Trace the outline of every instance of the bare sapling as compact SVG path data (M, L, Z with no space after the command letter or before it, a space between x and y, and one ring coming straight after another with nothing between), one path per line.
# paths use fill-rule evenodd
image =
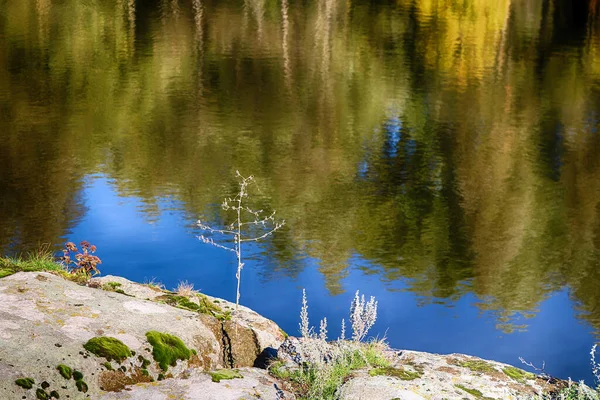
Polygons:
M255 210L247 206L249 185L256 184L253 176L244 177L236 170L236 176L239 182L239 190L235 197L229 198L225 198L221 206L224 211L233 211L236 216L235 221L223 229L215 229L200 220L197 222L197 226L209 235L217 234L233 237L233 247L228 246L216 243L211 236L200 235L198 238L202 241L218 248L224 249L235 253L237 258L237 266L236 277L237 281L236 300L236 312L239 305L240 295L240 290L241 272L244 266L242 259L242 244L246 242L254 242L259 241L271 235L285 225L285 220L279 221L275 219L275 211L266 214L263 210Z

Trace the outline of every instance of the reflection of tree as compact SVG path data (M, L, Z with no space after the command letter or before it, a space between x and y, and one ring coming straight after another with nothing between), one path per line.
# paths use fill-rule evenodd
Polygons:
M585 316L600 326L597 287L600 185L598 123L600 52L596 1L574 3L553 0L511 1L398 0L393 4L322 0L306 5L291 1L247 0L239 3L208 0L164 0L156 7L131 0L91 3L8 0L0 17L0 80L0 96L0 157L10 161L0 166L0 209L2 245L18 233L25 243L42 237L55 241L73 222L78 180L87 172L100 169L115 178L120 193L141 196L152 210L155 197L169 192L182 200L191 214L198 214L227 193L232 167L257 176L272 204L289 222L289 228L263 250L279 259L274 265L293 276L301 267L298 252L317 258L329 290L341 293L350 260L357 253L369 261L367 269L387 280L406 279L413 292L440 299L455 299L469 289L485 300L485 308L497 310L502 322L510 321L514 312L533 310L549 293L568 283Z

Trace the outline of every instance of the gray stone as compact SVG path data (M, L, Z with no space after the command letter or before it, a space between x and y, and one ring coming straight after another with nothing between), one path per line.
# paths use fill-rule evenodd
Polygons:
M184 379L171 379L155 383L144 383L133 386L127 391L116 393L105 393L100 396L99 400L119 400L123 399L158 400L183 399L190 400L244 400L267 399L272 400L285 399L290 400L295 399L294 395L281 389L281 383L269 375L266 371L254 368L243 368L238 371L244 377L213 382L210 375L196 370Z
M106 280L121 283L120 289L129 295L79 285L49 273L18 273L0 280L0 399L36 398L35 391L44 380L50 385L46 392L56 390L64 399L68 393L71 399L85 397L78 391L75 380L65 380L55 369L60 363L82 372L91 398L98 398L104 386L125 386L158 378L160 373L175 378L189 375L190 369L207 370L226 367L228 358L222 339L223 333L238 327L240 332L246 329L247 335L228 333L231 348L243 355L235 364L243 367L250 366L261 351L268 346L277 347L284 338L277 325L245 307L223 324L213 316L181 309L146 299L159 297L149 292L154 290L117 277L111 277ZM166 372L162 371L153 358L152 349L146 339L147 331L156 331L177 336L190 348L198 352L188 361L179 361ZM82 346L90 339L98 336L107 336L119 339L137 353L120 364L112 360L111 367L115 369L122 367L126 372L110 371L103 364L108 360L88 353ZM32 389L26 390L14 384L18 378L32 378L36 382ZM152 362L145 369L140 356ZM220 304L232 306L228 303L217 300Z

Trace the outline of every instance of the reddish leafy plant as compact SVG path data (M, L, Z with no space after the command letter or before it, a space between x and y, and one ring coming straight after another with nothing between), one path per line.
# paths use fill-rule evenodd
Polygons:
M86 241L80 242L81 252L73 242L67 242L63 250L63 256L61 260L67 271L73 274L84 274L88 276L93 276L101 273L96 266L102 263L100 258L94 254L96 251L96 246Z

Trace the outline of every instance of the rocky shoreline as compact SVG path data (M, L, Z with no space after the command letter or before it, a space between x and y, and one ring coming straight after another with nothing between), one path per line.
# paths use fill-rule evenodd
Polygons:
M291 349L302 354L303 339L290 338L272 321L243 306L233 314L235 305L224 300L204 295L187 297L113 276L94 278L88 286L82 286L49 272L20 272L0 280L0 399L190 399L216 400L267 399L297 399L295 387L267 368L271 359L292 361ZM336 392L337 398L345 400L490 399L533 398L536 394L557 392L567 384L557 380L551 382L509 365L459 354L443 355L386 349L385 354L390 366L382 369L365 368L354 371Z

